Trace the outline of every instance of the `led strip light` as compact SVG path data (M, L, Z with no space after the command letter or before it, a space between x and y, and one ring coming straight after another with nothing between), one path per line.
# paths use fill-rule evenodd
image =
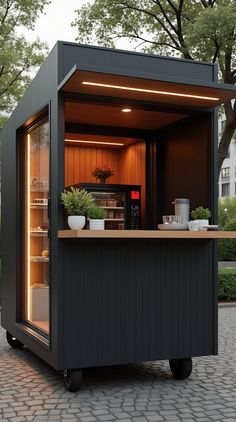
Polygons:
M27 137L27 319L30 320L31 309L30 292L30 134L28 134Z
M187 94L172 92L166 91L154 90L142 88L135 87L123 86L107 84L91 82L87 81L83 81L82 84L84 85L101 87L106 88L116 89L129 91L138 92L142 92L146 93L162 95L173 96L188 98L199 99L206 100L217 101L220 99L217 97L212 97L197 95L191 94Z
M91 144L106 145L121 146L125 145L122 143L118 143L98 141L94 141L78 140L73 140L65 139L65 142L82 143Z

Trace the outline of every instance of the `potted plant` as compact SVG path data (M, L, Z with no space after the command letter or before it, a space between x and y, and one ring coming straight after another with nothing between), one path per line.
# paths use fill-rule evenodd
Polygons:
M99 179L100 183L105 183L107 178L112 177L110 176L114 175L114 170L112 169L108 166L104 165L105 166L97 167L92 171L92 175L98 179Z
M209 225L209 219L211 216L211 211L207 208L205 208L201 206L200 206L195 209L191 211L191 217L196 221L194 222L198 222L198 229L200 230L204 230L203 227Z
M97 206L93 206L88 210L89 224L90 230L104 230L104 221L106 214L106 210L105 212L104 208Z
M76 230L80 230L84 227L85 223L85 216L91 206L93 202L91 193L89 193L85 190L72 187L67 191L65 190L61 195L61 199L62 203L67 211L68 217L68 224L71 229Z

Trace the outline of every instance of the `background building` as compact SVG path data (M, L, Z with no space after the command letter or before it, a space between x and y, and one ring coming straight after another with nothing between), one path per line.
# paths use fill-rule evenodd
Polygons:
M225 196L236 197L236 139L233 138L230 145L227 156L223 163L219 180L219 197L227 197ZM221 134L224 128L226 120L222 119L219 119L219 135Z

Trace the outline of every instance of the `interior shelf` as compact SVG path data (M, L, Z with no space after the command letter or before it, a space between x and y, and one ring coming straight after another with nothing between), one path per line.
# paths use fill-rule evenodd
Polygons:
M48 231L46 230L37 231L31 230L33 231L30 231L31 236L36 237L46 237L48 235Z
M100 206L105 209L120 210L124 210L124 207L117 207L113 206L115 207L107 206Z
M46 209L48 206L48 204L35 204L31 203L30 205L30 209Z
M49 191L49 189L47 188L37 188L31 187L30 190L32 192L39 192L48 193Z
M125 219L113 218L105 218L104 221L119 221L123 222L124 220Z
M49 258L41 256L31 256L30 259L31 262L40 263L45 263L49 262Z

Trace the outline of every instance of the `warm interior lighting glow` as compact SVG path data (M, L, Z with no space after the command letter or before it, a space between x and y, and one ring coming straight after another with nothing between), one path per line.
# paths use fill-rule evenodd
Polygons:
M78 140L71 140L65 139L65 142L82 143L90 144L107 145L120 146L124 146L124 143L105 142L95 141Z
M128 113L132 111L130 108L125 108L123 109L122 110L123 113Z
M31 309L30 290L30 136L28 133L27 138L27 208L26 206L27 212L27 319L30 320Z
M147 89L135 87L124 86L114 85L99 83L91 82L87 81L83 81L82 84L85 85L95 86L99 87L115 89L131 91L142 92L153 94L155 94L173 96L188 98L192 98L206 100L218 101L220 99L217 97L211 97L198 95L190 94L177 93L175 92L163 91Z

